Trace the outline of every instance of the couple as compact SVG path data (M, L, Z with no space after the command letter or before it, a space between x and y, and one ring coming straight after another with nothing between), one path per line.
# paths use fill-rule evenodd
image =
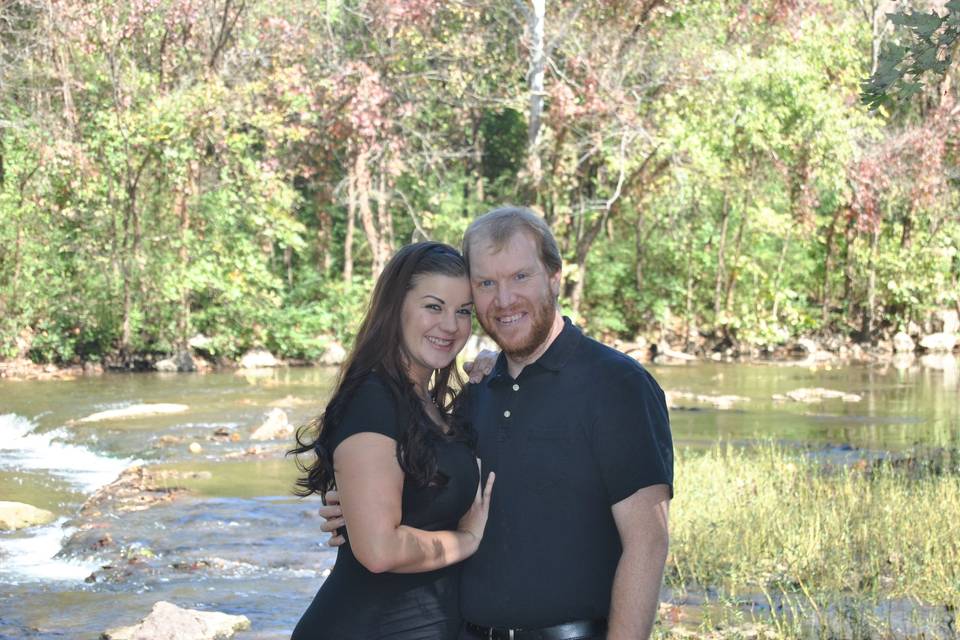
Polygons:
M519 640L626 639L648 638L654 621L668 544L668 504L672 496L673 452L664 392L636 361L589 338L558 312L561 260L556 241L545 222L526 208L499 208L476 219L464 234L462 258L453 248L436 243L411 244L397 252L378 279L367 315L325 413L299 433L297 453L316 451L317 458L298 482L304 494L318 492L341 504L324 507L325 529L344 534L335 566L294 631L292 640L388 638L410 640L505 638ZM480 383L454 389L455 357L470 335L472 310L503 351L491 371Z

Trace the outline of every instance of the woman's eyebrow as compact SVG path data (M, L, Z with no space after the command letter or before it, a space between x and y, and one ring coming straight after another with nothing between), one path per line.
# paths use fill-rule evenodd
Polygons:
M425 295L421 297L421 299L426 298L432 298L438 301L442 304L446 304L446 302L441 298L432 294L425 294Z

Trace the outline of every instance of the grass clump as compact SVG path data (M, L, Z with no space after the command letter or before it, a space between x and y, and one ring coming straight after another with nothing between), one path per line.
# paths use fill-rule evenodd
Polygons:
M676 496L671 507L671 552L665 581L674 592L697 591L709 601L701 617L715 629L747 620L754 626L744 637L795 637L812 634L824 637L890 637L898 626L923 625L912 612L903 612L902 601L916 602L916 611L936 612L946 627L956 624L955 613L960 603L960 472L948 465L890 460L839 465L826 463L801 450L789 450L770 443L748 448L720 445L708 450L683 450L678 454ZM747 596L757 606L743 607L743 595ZM898 602L897 607L884 607L884 602Z

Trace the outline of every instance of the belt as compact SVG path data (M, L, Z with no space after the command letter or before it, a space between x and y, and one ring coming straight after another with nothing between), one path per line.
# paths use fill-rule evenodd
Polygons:
M466 622L465 627L472 637L490 640L574 640L602 636L607 631L607 620L589 620L577 621L535 629L485 627Z

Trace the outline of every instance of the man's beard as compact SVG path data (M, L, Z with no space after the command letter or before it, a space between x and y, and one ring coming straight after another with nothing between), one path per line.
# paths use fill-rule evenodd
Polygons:
M533 307L529 311L530 328L527 334L518 338L512 343L505 342L505 338L498 333L496 315L509 315L511 313L493 309L485 317L478 314L478 320L483 329L494 339L507 356L514 360L520 361L524 360L537 351L549 337L555 317L556 303L549 289L547 289L544 296L533 303Z

